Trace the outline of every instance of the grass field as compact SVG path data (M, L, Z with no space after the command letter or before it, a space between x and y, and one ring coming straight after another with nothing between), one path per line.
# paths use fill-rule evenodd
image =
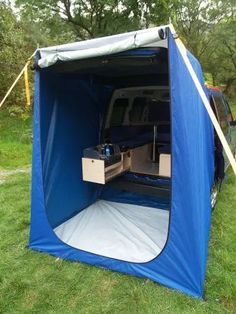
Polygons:
M140 279L82 264L59 260L47 255L31 251L26 248L29 228L30 188L30 173L11 174L3 171L29 167L31 160L31 120L22 121L15 117L10 117L6 111L0 111L0 240L0 313L158 313L236 313L236 195L236 181L231 171L228 172L215 210L213 214L213 223L211 235L208 266L207 271L205 300L203 301L191 298L145 279Z
M29 166L31 162L31 119L24 120L16 117L9 116L8 111L4 110L0 110L0 169L16 169L14 168Z

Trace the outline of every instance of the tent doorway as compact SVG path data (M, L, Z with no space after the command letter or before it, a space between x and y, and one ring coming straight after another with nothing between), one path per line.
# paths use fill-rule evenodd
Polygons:
M167 241L169 225L171 188L171 127L167 48L139 49L135 51L135 57L130 53L105 60L97 59L86 65L86 59L82 64L80 61L67 64L67 69L63 68L63 64L58 64L47 70L53 77L53 95L54 103L47 127L48 131L45 149L44 177L48 182L47 173L49 164L63 164L63 175L67 180L68 200L64 205L60 204L60 191L62 182L60 178L51 185L45 185L47 200L47 211L48 219L57 237L65 243L74 248L99 255L124 261L139 263L145 263L157 257L163 249ZM53 138L57 139L61 146L64 141L66 151L60 152L59 156L52 151L48 152L47 145L54 146ZM53 115L61 116L61 124L57 126L53 125ZM71 190L78 193L72 197L73 201L69 199ZM55 211L55 202L61 209L60 214ZM62 125L66 125L66 129L62 130ZM58 98L54 99L56 93Z

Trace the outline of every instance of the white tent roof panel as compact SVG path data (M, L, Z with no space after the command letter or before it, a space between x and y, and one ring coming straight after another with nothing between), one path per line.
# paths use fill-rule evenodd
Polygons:
M132 49L143 47L167 47L166 32L167 26L156 27L127 33L104 37L78 42L63 45L55 46L44 48L39 49L40 54L41 58L38 62L39 67L43 68L48 67L54 64L59 60L64 62L102 56L109 55L125 51Z

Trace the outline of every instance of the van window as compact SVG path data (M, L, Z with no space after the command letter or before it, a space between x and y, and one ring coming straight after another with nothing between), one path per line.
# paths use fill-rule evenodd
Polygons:
M219 122L223 132L226 136L228 134L229 124L228 124L226 108L225 107L222 97L218 96L213 96L214 101L216 106L219 119Z
M136 97L133 102L131 111L129 113L129 119L131 123L148 124L152 123L156 123L158 121L170 121L170 106L169 102L165 102L158 100L154 98L138 97Z
M120 98L116 99L113 105L112 113L110 121L110 126L121 126L123 123L127 107L128 107L129 101L127 98Z
M133 102L132 107L132 108L129 114L129 118L130 122L135 123L140 123L144 122L144 112L146 107L147 109L147 98L143 97L136 97Z
M167 101L158 101L153 99L150 101L149 108L149 121L151 121L154 123L159 122L163 122L170 121L170 103Z
M233 117L229 104L224 96L223 100L224 98L224 102L226 110L227 115L227 119L229 123L233 121Z

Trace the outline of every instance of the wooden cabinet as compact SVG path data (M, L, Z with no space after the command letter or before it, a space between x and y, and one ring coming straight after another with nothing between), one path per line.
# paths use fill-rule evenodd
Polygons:
M103 184L120 175L126 171L130 171L136 173L150 175L154 176L158 176L171 177L171 154L160 154L159 163L152 162L151 157L151 152L152 144L147 144L142 146L129 150L125 152L121 152L121 158L117 161L111 164L107 165L105 161L100 159L84 157L82 159L82 164L83 180L85 181Z
M171 177L171 155L169 154L160 154L159 165L159 174L160 176Z
M105 165L105 161L104 160L88 158L82 158L82 164L83 180L85 181L97 183L102 184L104 184L113 178L130 169L130 152L128 151L126 152L122 152L121 155L121 159L120 161L106 167Z

